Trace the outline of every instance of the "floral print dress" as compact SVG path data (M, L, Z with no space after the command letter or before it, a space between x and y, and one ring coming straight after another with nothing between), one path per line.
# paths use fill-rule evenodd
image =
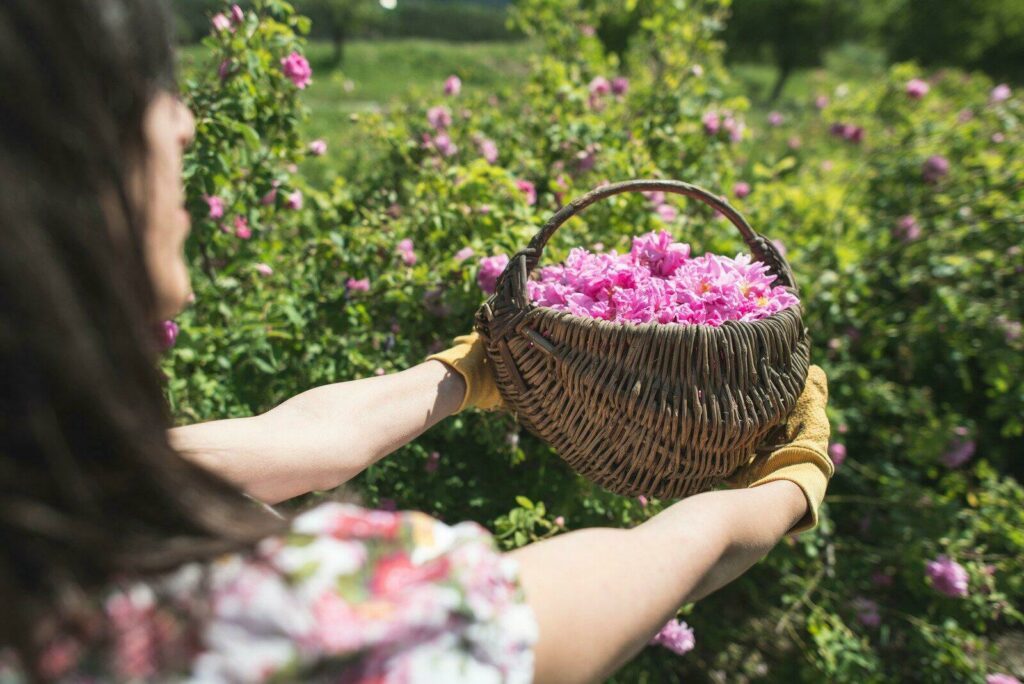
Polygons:
M295 517L288 534L264 539L252 554L230 554L211 563L206 574L198 563L187 565L158 581L120 585L105 597L104 610L112 635L102 646L84 646L69 638L57 638L45 648L41 664L48 675L61 682L160 681L208 683L223 682L325 682L370 684L438 682L527 683L533 676L533 649L539 630L519 584L517 561L498 553L491 533L473 521L448 525L417 511L385 512L329 501ZM0 668L0 684L25 681L8 653Z

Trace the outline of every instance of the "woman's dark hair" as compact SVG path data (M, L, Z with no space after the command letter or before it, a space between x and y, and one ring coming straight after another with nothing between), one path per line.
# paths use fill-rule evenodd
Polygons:
M158 0L4 0L0 5L0 606L0 644L16 648L24 666L36 679L37 629L44 620L71 615L89 602L83 599L115 577L147 576L230 551L245 549L283 524L245 498L235 487L180 456L170 447L165 430L172 424L162 392L155 332L156 302L143 257L143 208L133 201L129 178L140 170L147 151L142 126L145 109L159 91L177 88L168 9Z

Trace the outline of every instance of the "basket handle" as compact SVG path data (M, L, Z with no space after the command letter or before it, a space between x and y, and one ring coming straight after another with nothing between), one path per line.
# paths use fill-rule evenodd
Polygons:
M605 185L593 190L563 206L545 223L526 248L514 255L497 281L497 290L501 292L507 277L512 277L513 290L520 305L525 309L529 301L526 284L529 274L540 260L547 242L557 229L570 218L597 201L623 192L642 191L662 191L682 195L700 200L725 215L738 230L755 258L769 266L769 270L778 277L777 285L787 286L798 296L797 285L790 265L771 241L751 228L743 216L723 199L696 185L675 180L650 180L636 179Z

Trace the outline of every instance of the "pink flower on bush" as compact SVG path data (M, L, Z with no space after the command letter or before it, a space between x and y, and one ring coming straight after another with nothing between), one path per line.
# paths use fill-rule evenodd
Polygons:
M986 684L1022 684L1019 679L1011 675L1000 673L994 673L986 675Z
M478 265L477 282L479 287L487 294L492 294L495 292L497 279L505 269L509 262L509 257L505 254L500 254L495 256L485 257L480 260Z
M370 290L370 283L368 278L357 279L350 277L346 282L346 288L351 291L360 291L365 292Z
M774 127L778 127L782 125L784 121L784 117L780 112L776 111L771 111L768 116L768 121L770 125Z
M588 88L591 95L596 96L601 96L611 92L612 86L608 79L603 76L596 76L589 84Z
M303 195L300 190L296 190L287 196L286 207L293 210L300 210L303 206Z
M432 473L436 471L439 465L440 457L440 453L437 451L432 451L428 456L427 461L425 465L425 469L427 473Z
M490 164L494 164L497 160L499 153L495 142L488 138L483 138L479 143L479 150L481 154Z
M750 194L751 190L750 185L746 182L740 182L736 183L733 188L733 191L736 197L741 199L746 197Z
M230 75L231 67L231 63L230 59L226 58L219 64L218 70L218 76L221 81L224 81Z
M952 597L962 597L967 596L969 587L968 583L969 577L967 572L961 565L944 554L940 554L935 560L926 562L926 572L931 581L933 588L942 593Z
M409 266L415 265L417 261L417 256L414 250L413 241L406 237L397 244L396 249L405 264Z
M296 87L303 89L311 83L312 70L306 58L297 52L293 52L287 56L281 59L282 70L285 76L291 80Z
M565 526L565 521L564 517L560 515L555 518L553 522L554 522L555 526L561 528Z
M323 156L327 150L327 144L325 140L321 139L317 139L309 143L308 149L311 154L315 156Z
M637 499L642 508L646 508L649 502L647 497L644 495L638 495Z
M280 181L274 180L271 184L271 189L265 194L261 200L261 205L268 206L274 204L278 194L278 188L280 184Z
M915 78L907 82L905 89L906 94L913 99L921 99L929 92L930 88L929 84L925 81L921 79Z
M218 13L212 17L211 22L214 29L218 31L223 31L232 30L231 20L223 13Z
M881 621L881 617L878 610L879 608L877 602L862 596L858 596L852 602L853 607L857 614L857 619L863 624L870 627L877 627Z
M611 90L613 94L619 96L623 95L628 91L629 85L629 79L625 77L619 76L612 79L611 86Z
M231 18L233 23L237 25L243 23L245 18L244 13L240 6L238 4L234 4L231 8Z
M459 250L454 256L454 260L458 263L460 263L466 259L474 255L475 251L470 245Z
M445 106L439 105L428 109L427 115L428 121L432 127L439 131L447 128L452 122L451 111Z
M787 141L787 145L790 149L795 150L799 149L802 145L801 137L797 136L791 136Z
M159 329L158 340L162 349L167 350L175 345L180 329L177 323L172 320L165 320L160 324Z
M209 212L208 215L210 219L218 219L223 217L225 208L223 200L217 196L205 196L204 199L208 205Z
M693 631L684 621L671 620L652 638L649 644L654 645L661 645L679 655L684 654L693 649L695 645L695 639Z
M895 236L905 242L909 242L918 239L921 234L921 229L916 219L913 215L904 215L898 221L895 230L893 231Z
M658 206L655 211L662 220L669 223L675 221L678 217L678 211L674 206L666 203L663 203Z
M446 157L450 157L457 153L458 149L458 146L452 142L450 136L446 133L442 132L433 138L433 146L439 153Z
M943 464L950 468L958 468L968 461L974 454L976 447L974 440L969 439L965 439L970 432L966 427L960 426L954 429L954 436L946 452L942 457Z
M837 442L829 445L828 449L828 453L833 462L836 467L840 466L846 458L847 452L845 445L841 443Z
M653 206L657 207L665 202L666 194L661 191L643 191L642 194Z
M703 116L702 121L705 132L709 135L713 135L717 134L720 128L721 122L718 114L714 112L708 112Z
M996 86L990 91L990 103L1001 103L1011 98L1012 92L1008 84L1003 83Z
M925 182L931 184L936 183L947 175L950 169L950 163L946 157L939 155L932 155L926 159L922 166L922 176Z
M461 79L456 75L451 75L445 80L444 87L444 94L450 96L456 96L460 93L462 84Z
M267 264L262 262L255 265L255 269L261 276L268 277L273 275L273 269Z
M535 204L537 199L535 186L531 181L525 180L517 180L516 185L519 190L525 194L527 204L531 206Z
M246 240L250 239L252 234L247 218L239 214L235 219L234 224L236 237Z
M828 106L829 102L829 98L824 95L818 95L815 99L814 103L816 108L821 110Z
M787 249L781 241L777 239L774 239L771 241L781 256L785 257L787 254Z

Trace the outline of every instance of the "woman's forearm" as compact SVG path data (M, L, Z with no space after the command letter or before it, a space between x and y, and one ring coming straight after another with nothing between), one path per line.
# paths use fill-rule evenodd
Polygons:
M346 481L457 410L466 391L462 377L439 361L431 360L397 373L321 386L297 395L259 416L213 421L170 429L171 443L179 452L238 485L250 495L271 504L311 491L330 489Z
M684 499L638 527L628 530L596 528L576 531L515 550L509 554L519 562L522 585L540 626L540 639L536 651L536 683L600 682L635 656L681 606L711 592L735 578L765 554L806 512L806 501L800 489L792 482L776 481L750 489L707 492Z

